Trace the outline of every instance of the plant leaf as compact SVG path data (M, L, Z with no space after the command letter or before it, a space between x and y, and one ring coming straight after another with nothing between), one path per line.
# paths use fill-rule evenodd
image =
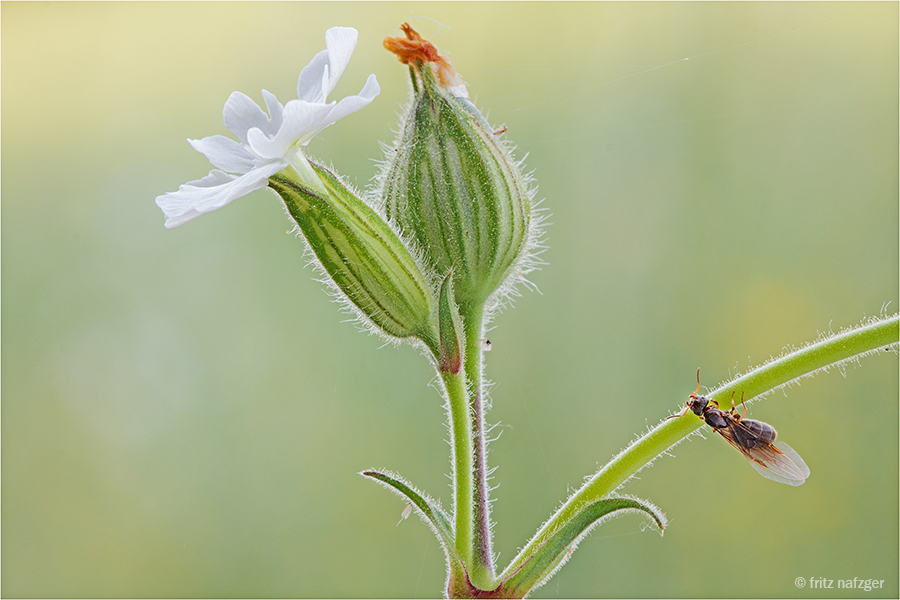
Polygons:
M647 501L628 496L610 496L588 504L560 526L531 556L527 558L517 567L510 565L516 570L507 575L501 587L503 597L522 597L538 588L554 574L571 556L580 540L589 533L591 529L616 513L629 512L643 512L651 516L662 534L667 522L665 515L655 506Z
M420 516L436 535L443 549L449 567L453 570L459 572L465 572L461 561L455 550L454 542L455 538L452 531L451 521L438 502L424 494L394 473L384 473L373 470L367 470L359 474L376 480L392 491L410 502L417 509Z
M438 307L439 337L441 354L439 368L440 372L458 373L461 367L463 358L463 330L458 308L453 297L453 275L451 270L445 277L440 289Z

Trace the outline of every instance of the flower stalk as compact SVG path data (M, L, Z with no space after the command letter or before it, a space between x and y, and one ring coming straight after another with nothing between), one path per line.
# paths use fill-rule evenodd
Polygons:
M438 369L443 381L448 404L453 452L454 496L456 539L456 549L465 567L465 581L455 581L452 576L448 589L462 593L470 589L491 590L497 586L492 549L488 476L486 457L482 361L484 349L482 341L484 313L469 307L461 316L453 305L453 314L461 325L461 330L457 328L457 322L441 317L442 348L446 338L445 331L452 327L444 325L445 320L453 323L453 341L459 345L456 352L445 352ZM450 308L445 309L447 295L452 295L452 278L449 274L442 288L440 304L442 313Z
M464 372L453 373L442 372L441 375L447 396L453 452L452 462L453 467L454 511L455 549L467 570L471 572L475 555L473 542L475 538L474 525L475 508L471 500L473 492L474 476L472 457L472 421L468 403L468 392Z
M495 584L495 575L493 559L488 478L484 388L483 379L483 360L484 312L477 306L469 306L464 315L466 348L464 369L469 385L468 409L471 415L471 453L473 465L473 477L472 502L474 506L474 536L472 541L474 558L472 582L482 589L491 589Z

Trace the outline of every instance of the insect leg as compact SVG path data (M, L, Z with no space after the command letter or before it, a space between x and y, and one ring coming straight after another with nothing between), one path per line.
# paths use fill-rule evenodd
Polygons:
M666 418L666 420L674 418L679 418L684 416L690 411L690 407L688 406L682 414L678 415L670 415L670 416Z
M741 403L744 408L744 410L742 414L738 417L739 420L743 418L745 416L748 409L747 408L744 399L744 394L742 390L742 392ZM733 397L734 393L733 391L732 398L732 413L736 413L736 406L735 408Z

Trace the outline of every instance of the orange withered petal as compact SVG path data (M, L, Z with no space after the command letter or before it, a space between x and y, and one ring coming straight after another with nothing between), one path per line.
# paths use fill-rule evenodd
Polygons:
M421 37L407 22L400 26L406 37L385 36L383 40L384 47L395 54L402 63L416 67L416 63L433 63L435 74L443 87L451 91L454 96L466 97L465 85L448 60L442 57L431 43Z

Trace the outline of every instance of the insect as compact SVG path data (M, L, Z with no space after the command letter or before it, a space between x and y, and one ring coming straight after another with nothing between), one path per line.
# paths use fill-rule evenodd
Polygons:
M794 486L802 485L809 476L810 470L801 457L788 445L776 440L777 432L771 425L761 421L744 418L746 407L743 414L738 414L732 397L732 408L728 411L721 410L715 400L700 395L699 368L697 373L698 387L686 403L687 407L683 413L669 418L685 416L689 411L700 417L732 446L750 460L751 466L764 477L782 483Z
M397 526L403 521L407 519L410 515L412 510L412 504L410 501L404 508L401 514L401 519L398 521Z

